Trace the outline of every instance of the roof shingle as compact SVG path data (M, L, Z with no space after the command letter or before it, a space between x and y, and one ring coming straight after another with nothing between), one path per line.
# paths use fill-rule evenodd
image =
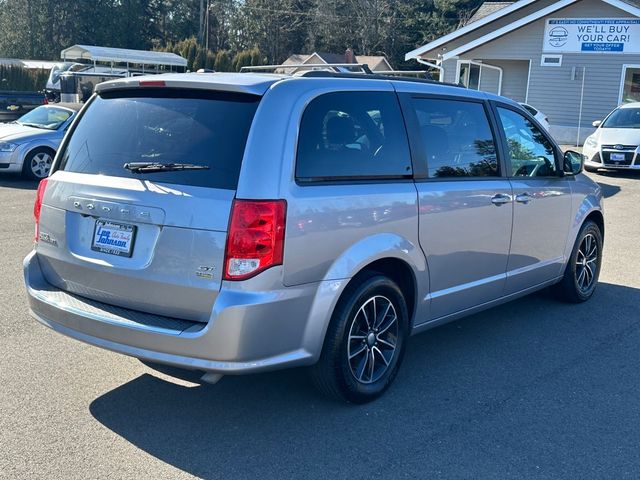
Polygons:
M483 3L476 11L470 19L465 24L469 24L474 22L508 6L514 3L513 1L505 1L497 2L489 1Z

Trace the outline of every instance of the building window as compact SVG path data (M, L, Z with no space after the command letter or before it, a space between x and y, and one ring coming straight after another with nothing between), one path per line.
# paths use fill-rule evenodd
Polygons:
M560 67L562 64L562 55L542 55L541 60L541 66L553 66Z
M458 83L461 84L470 89L479 90L480 82L480 71L481 67L479 65L469 62L459 62L459 72Z
M621 87L621 94L620 103L636 102L640 101L640 65L635 66L623 66L623 77L622 79L623 83Z

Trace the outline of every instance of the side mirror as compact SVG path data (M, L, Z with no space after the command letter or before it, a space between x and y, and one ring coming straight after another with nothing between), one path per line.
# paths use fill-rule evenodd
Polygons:
M603 122L599 120L595 120L597 121L592 122L592 126L598 128L602 123Z
M576 175L583 171L584 163L584 156L580 153L570 150L569 150L564 153L563 168L564 172L569 174Z

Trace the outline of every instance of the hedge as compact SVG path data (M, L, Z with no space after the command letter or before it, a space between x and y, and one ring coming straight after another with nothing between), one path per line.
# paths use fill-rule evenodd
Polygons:
M45 88L49 75L49 71L42 69L28 69L21 67L0 65L0 90L25 91L41 91Z

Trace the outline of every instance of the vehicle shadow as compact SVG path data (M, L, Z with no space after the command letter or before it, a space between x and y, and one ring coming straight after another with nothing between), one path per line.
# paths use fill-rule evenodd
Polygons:
M640 178L640 171L634 170L598 170L597 174L591 174L592 178L597 181L598 177L628 178L632 179L633 178Z
M616 358L621 365L640 364L638 349L640 289L601 283L592 301L579 305L562 304L542 292L412 337L402 369L393 387L381 399L364 406L347 405L320 398L307 380L304 369L241 377L225 377L215 386L187 387L145 374L95 399L90 406L91 415L106 427L149 454L177 468L201 478L396 478L400 470L406 478L425 478L435 471L450 477L485 478L507 472L534 472L541 460L551 477L580 476L581 468L590 473L626 455L633 459L639 436L621 427L619 435L609 434L608 444L599 443L601 429L615 430L615 421L626 422L625 410L634 410L640 385L636 368L615 368ZM598 443L600 453L589 462L570 464L576 449L589 450ZM615 411L615 419L601 412ZM557 470L549 470L555 459Z
M21 189L36 190L38 186L38 181L27 180L17 174L0 173L0 187L3 187L17 189Z
M617 194L621 191L621 187L616 185L612 185L605 183L601 182L597 182L598 184L602 189L603 195L606 199L612 197Z

